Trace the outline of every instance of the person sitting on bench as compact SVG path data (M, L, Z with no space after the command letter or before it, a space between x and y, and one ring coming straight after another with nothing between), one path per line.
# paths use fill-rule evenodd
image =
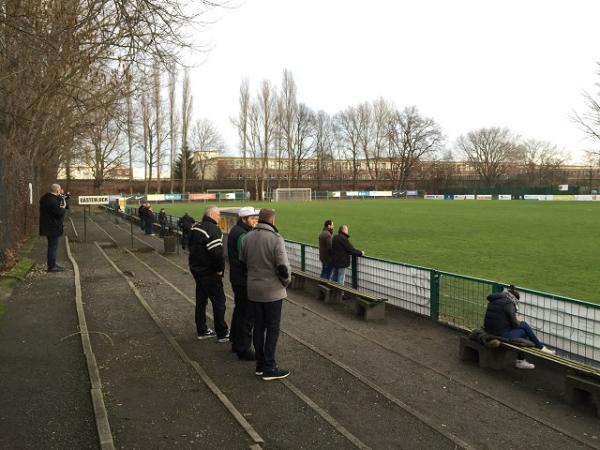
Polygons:
M487 298L488 302L484 323L484 328L487 333L500 337L508 339L515 338L524 338L529 340L533 343L535 347L548 354L555 354L555 351L548 349L537 337L527 322L518 320L517 315L518 307L518 303L520 296L514 285L510 285L508 289L502 292L490 294ZM524 355L519 353L515 366L519 369L534 369L535 365L526 361Z

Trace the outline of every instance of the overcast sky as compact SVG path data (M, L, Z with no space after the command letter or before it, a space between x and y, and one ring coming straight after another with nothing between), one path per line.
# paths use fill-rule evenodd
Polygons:
M479 127L498 126L507 127L524 137L548 140L571 152L575 161L581 160L584 149L599 145L589 142L572 121L573 110L584 111L582 91L599 91L594 84L598 81L600 0L501 0L415 0L411 1L295 0L238 0L235 8L220 11L214 24L197 37L197 43L208 43L212 49L206 54L193 56L193 62L199 64L191 72L194 101L193 119L207 118L213 121L226 140L229 153L235 153L239 147L237 132L228 119L238 114L238 95L241 78L248 77L253 94L262 79L268 79L279 86L284 68L292 71L298 88L298 100L316 111L321 108L332 115L348 106L383 97L401 108L415 104L424 115L433 117L441 126L451 148L458 136Z

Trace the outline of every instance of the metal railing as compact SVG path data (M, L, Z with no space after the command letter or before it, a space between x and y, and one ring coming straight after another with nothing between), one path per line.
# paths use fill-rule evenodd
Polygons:
M482 326L487 304L486 298L490 293L502 291L506 284L495 281L466 276L388 260L370 257L353 257L346 283L354 288L372 292L388 299L388 304L428 317L438 322L465 330L471 330ZM600 305L566 297L519 287L520 294L519 315L531 325L542 342L559 350L559 355L600 368ZM294 269L301 270L317 275L321 273L318 247L286 239L286 248L290 263ZM178 217L170 215L170 223L176 225Z

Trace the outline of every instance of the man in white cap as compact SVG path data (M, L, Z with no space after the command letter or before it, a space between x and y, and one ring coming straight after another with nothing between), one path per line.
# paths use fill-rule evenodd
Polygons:
M230 333L230 339L232 346L232 351L236 353L239 359L251 361L255 360L255 355L251 348L252 339L253 317L249 306L247 290L247 271L246 264L240 260L240 251L245 235L257 225L259 212L252 207L241 207L238 212L238 221L229 233L227 243L228 256L230 268L229 272L230 280L234 294L235 307L233 312Z

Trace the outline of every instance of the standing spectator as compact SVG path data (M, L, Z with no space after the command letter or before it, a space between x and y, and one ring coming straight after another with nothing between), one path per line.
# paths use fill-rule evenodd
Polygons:
M161 208L159 212L158 218L160 227L160 236L161 238L165 237L165 236L167 232L167 222L168 224L167 216L166 212L164 208Z
M220 218L220 210L213 205L206 208L201 224L196 222L191 229L189 243L189 266L196 282L196 300L195 317L198 339L210 338L216 336L219 342L224 343L229 341L229 331L225 319L226 301L223 284L223 275L225 262L222 241L222 233L218 225ZM208 298L211 302L213 311L215 331L207 327L206 320L206 309Z
M155 218L154 212L152 210L152 206L151 204L147 202L144 210L145 226L145 234L153 236L154 235L153 230Z
M186 211L184 215L178 221L178 227L182 234L182 238L181 242L182 248L185 250L189 243L190 230L195 222L195 219L188 214Z
M61 186L53 183L50 187L50 192L46 193L40 200L39 235L47 237L48 246L47 253L47 272L63 272L64 268L56 264L56 260L59 238L63 233L63 223L67 204L65 199L61 195Z
M333 267L332 260L332 250L333 228L333 221L328 219L324 223L324 227L319 236L319 256L322 266L321 278L329 280L331 277Z
M283 300L287 297L286 288L291 280L291 272L284 241L275 226L275 212L271 209L260 209L258 224L253 231L247 234L242 243L242 259L247 265L247 282L248 296L254 317L253 343L256 355L256 375L261 376L263 380L268 381L288 377L289 371L277 368L275 359L276 349L279 333Z
M252 207L241 207L238 212L238 223L230 230L227 241L229 265L229 274L234 296L235 305L232 317L230 339L232 346L232 351L236 353L240 360L255 360L255 353L251 350L253 319L248 299L247 286L247 269L245 263L240 260L240 252L243 240L248 232L256 226L259 212Z
M332 240L332 253L333 271L332 280L343 285L345 280L345 271L350 265L351 260L350 256L364 256L364 251L357 250L351 243L350 239L348 226L344 225L339 227L338 233Z
M138 209L138 216L140 220L140 227L144 232L146 227L145 224L145 211L146 207L145 203L141 203Z

